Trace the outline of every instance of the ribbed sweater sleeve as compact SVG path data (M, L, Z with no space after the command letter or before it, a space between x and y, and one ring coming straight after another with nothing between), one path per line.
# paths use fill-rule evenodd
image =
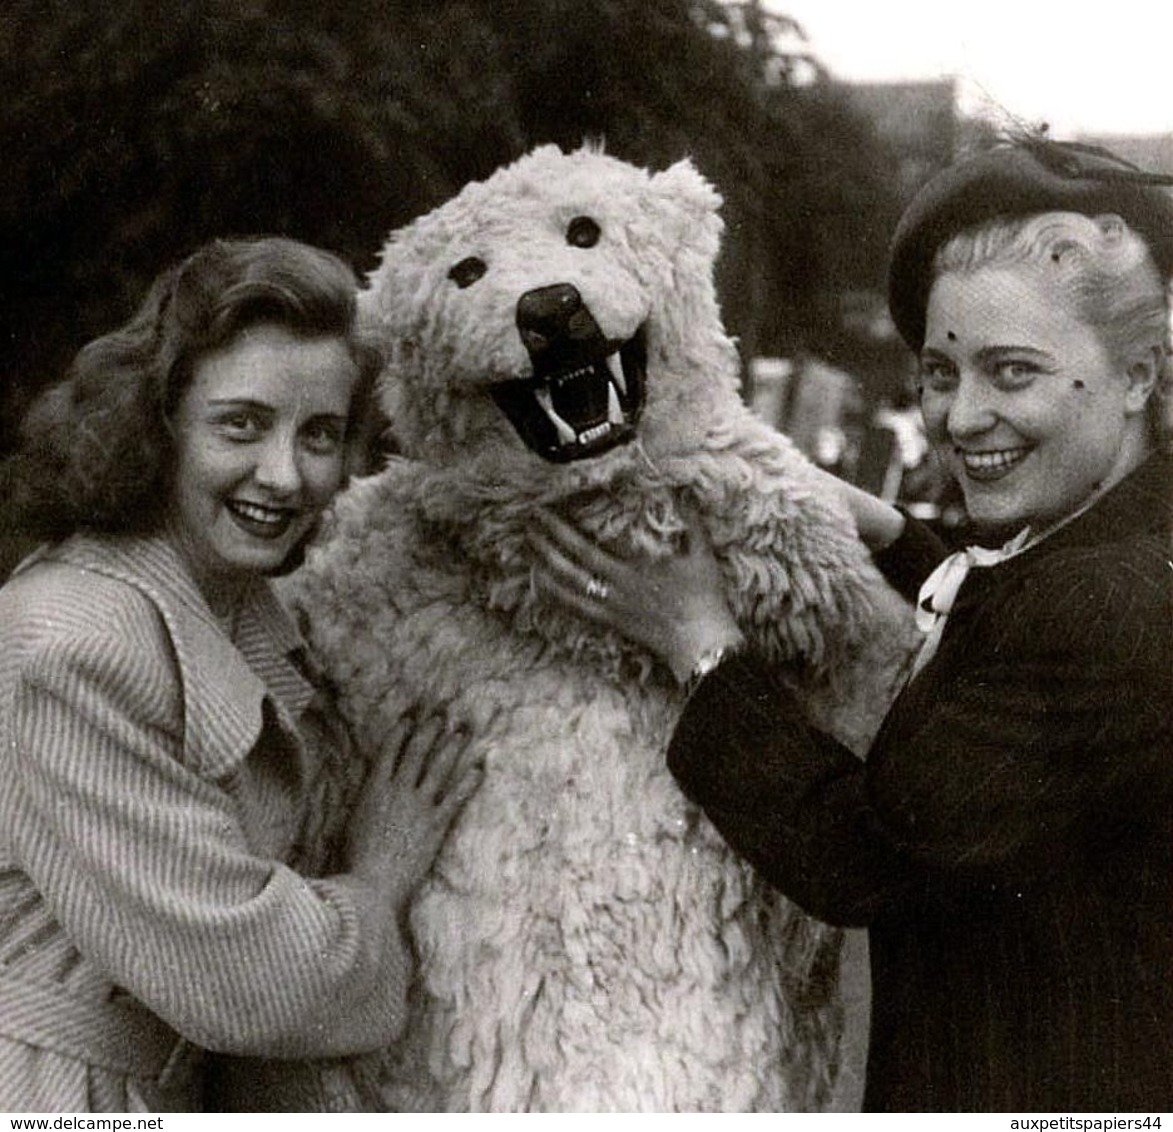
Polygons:
M179 673L158 613L146 598L113 583L87 588L85 606L72 608L61 594L30 639L7 638L20 659L9 658L8 740L0 799L5 840L82 954L191 1041L216 1050L286 1057L343 1054L378 1047L396 1035L402 1023L405 953L360 928L365 890L350 878L311 880L250 851L236 803L222 784L208 780L183 764L184 710Z

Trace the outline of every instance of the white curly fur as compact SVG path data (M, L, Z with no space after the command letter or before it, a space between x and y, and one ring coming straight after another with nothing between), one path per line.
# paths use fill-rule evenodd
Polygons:
M410 914L422 975L414 1024L383 1066L389 1106L463 1110L770 1111L825 1108L834 1087L844 1009L835 984L841 934L814 922L762 885L675 787L663 758L682 697L664 670L624 640L593 628L535 593L527 534L536 506L553 507L620 553L670 554L682 529L681 502L691 503L710 532L739 622L759 645L785 663L809 716L862 753L880 720L907 660L913 636L906 608L882 582L834 501L821 497L804 457L745 410L737 394L737 354L722 328L711 276L721 234L717 194L686 160L653 175L588 147L570 154L544 146L391 236L361 306L387 362L381 392L403 454L378 475L355 482L335 507L329 534L290 587L362 742L375 748L391 722L411 708L444 706L472 722L487 774L461 817ZM573 282L607 337L621 340L646 327L649 390L636 441L594 458L555 466L527 450L487 393L489 384L532 373L514 318L523 291ZM601 226L597 247L574 247L564 237L569 220L585 214ZM462 290L447 278L452 265L475 254L488 265L484 278Z

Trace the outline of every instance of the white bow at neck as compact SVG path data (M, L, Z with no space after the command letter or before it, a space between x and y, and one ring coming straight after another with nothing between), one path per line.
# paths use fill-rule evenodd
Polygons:
M927 635L914 663L912 675L916 675L936 652L945 623L963 583L971 569L993 566L1005 561L1021 552L1028 544L1031 529L1027 526L1000 548L994 549L972 546L952 553L942 561L923 583L918 594L915 616L917 627Z

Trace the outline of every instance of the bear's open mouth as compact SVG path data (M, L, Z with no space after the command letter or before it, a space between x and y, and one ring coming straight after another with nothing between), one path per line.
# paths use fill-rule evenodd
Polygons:
M500 383L490 388L494 399L528 447L548 461L560 463L593 457L633 439L644 401L646 382L646 339L642 328L632 339L595 357L579 359L572 367L536 373L533 378Z

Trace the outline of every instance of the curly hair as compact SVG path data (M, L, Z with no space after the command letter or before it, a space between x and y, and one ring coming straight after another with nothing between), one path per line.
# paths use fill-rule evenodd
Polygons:
M1154 261L1147 242L1117 215L1088 216L1080 213L1056 211L1024 217L998 217L952 235L936 252L931 271L932 280L947 272L969 272L980 268L1034 264L1046 271L1056 296L1081 322L1095 330L1113 362L1125 368L1140 352L1155 349L1159 358L1156 386L1147 406L1150 437L1158 447L1170 446L1169 410L1173 400L1173 372L1169 290Z
M105 533L148 531L157 528L170 495L176 453L170 417L191 380L197 360L230 342L247 326L272 321L306 337L337 336L346 340L362 377L352 403L348 441L353 449L362 438L379 358L361 337L356 319L358 281L353 269L333 254L284 237L213 240L155 279L136 313L125 325L88 343L76 355L64 379L37 399L22 424L21 447L5 469L13 525L26 534L53 539L81 529Z

